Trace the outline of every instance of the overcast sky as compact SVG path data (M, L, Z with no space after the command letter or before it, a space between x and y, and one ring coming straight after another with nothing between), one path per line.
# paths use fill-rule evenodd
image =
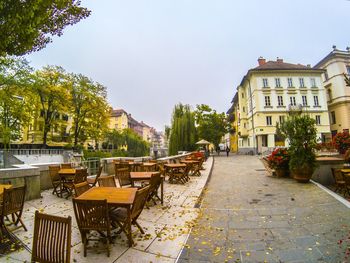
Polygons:
M178 0L83 0L81 5L89 8L92 12L90 17L67 29L62 37L56 39L43 50L29 55L28 59L36 69L46 65L60 65L70 72L81 73L108 87L108 99L113 108L123 108L139 121L143 121L159 130L163 130L165 124L169 124L173 107L180 102L193 105L204 103L220 112L227 111L237 86L246 72L251 68L257 66L257 57L262 56L269 60L275 60L277 56L288 62L314 65L332 50L332 44L343 50L350 45L350 1L343 0Z

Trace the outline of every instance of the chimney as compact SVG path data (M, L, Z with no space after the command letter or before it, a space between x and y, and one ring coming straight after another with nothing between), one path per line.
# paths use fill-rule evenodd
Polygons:
M278 57L277 58L277 62L279 63L283 63L283 59Z
M266 59L261 56L258 58L258 62L259 66L261 66L265 64L266 63Z

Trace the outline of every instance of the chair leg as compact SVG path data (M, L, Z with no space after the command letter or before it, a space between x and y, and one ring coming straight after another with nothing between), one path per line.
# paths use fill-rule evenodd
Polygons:
M137 221L132 222L136 225L142 234L145 234L144 230L142 228L138 223Z

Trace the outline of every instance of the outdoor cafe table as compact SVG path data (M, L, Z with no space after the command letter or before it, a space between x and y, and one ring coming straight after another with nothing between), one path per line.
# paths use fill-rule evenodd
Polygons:
M108 206L119 207L125 207L127 210L127 236L129 243L130 248L133 243L132 237L131 226L131 207L133 203L138 189L136 188L128 188L106 187L93 187L75 199L82 200L107 200Z
M170 163L164 165L165 171L165 175L168 175L169 177L169 182L171 183L175 183L179 182L184 184L184 183L188 181L188 176L186 173L186 167L187 165L183 163Z
M160 172L130 172L130 178L132 182L132 184L136 181L146 181L150 180L153 174L156 174ZM164 178L165 177L161 176L161 203L163 206L164 185Z
M194 174L196 170L195 167L195 166L200 164L200 161L196 160L181 160L180 162L188 165L189 166L189 170L192 174L190 175L196 175L198 174ZM200 176L201 175L199 169L198 169L197 173L199 173L198 176Z
M0 184L0 194L1 198L4 192L4 189L8 189L12 188L12 185L10 184Z
M143 164L142 162L142 166L145 170L146 168L146 171L150 171L152 169L156 170L155 169L157 164L155 163L148 162L144 162Z

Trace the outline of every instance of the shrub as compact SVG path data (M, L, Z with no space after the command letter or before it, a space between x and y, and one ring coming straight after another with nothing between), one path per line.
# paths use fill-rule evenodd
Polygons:
M277 148L268 156L268 160L271 167L275 169L278 168L288 168L290 157L288 152L286 148Z
M350 148L350 136L348 132L343 132L341 133L337 133L333 138L333 143L336 148L339 152L339 153L343 154L347 151L346 150Z

